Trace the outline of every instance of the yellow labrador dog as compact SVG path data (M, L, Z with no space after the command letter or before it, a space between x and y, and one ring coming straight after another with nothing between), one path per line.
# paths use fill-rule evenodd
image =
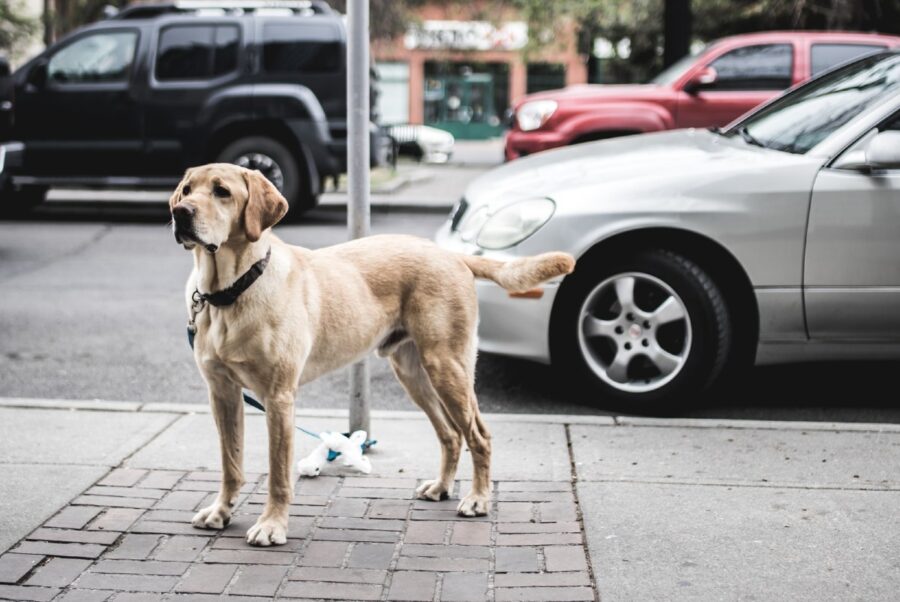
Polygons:
M196 328L194 358L208 386L210 402L220 438L223 474L220 492L213 504L197 513L191 523L198 528L220 529L227 525L242 482L243 422L242 386L254 391L265 405L269 442L268 498L261 516L247 534L248 543L260 546L285 544L292 491L294 395L299 385L358 360L374 351L390 359L394 372L413 401L428 415L443 450L438 478L424 483L415 491L420 499L445 499L454 479L463 439L471 450L474 468L472 489L457 506L460 516L484 515L489 509L491 436L481 417L473 387L476 352L477 307L474 278L487 278L512 291L525 291L546 280L571 272L575 262L569 254L551 253L504 262L448 252L427 240L408 236L375 236L314 251L285 244L269 230L287 211L287 201L261 173L228 164L213 164L189 169L169 201L176 241L193 252L194 268L186 286L187 308Z

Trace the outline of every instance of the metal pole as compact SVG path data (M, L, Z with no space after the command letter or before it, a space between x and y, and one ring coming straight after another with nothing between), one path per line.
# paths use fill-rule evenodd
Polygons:
M350 238L354 239L368 236L370 228L370 206L369 191L370 145L369 22L369 0L347 0L348 42L347 49L348 175L348 226ZM350 367L350 431L363 430L370 434L370 381L368 367L368 358L364 359Z

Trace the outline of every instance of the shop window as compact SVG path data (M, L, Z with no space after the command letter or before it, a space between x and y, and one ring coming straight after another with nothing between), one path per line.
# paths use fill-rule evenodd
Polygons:
M530 94L543 91L557 89L565 87L566 81L566 74L565 65L557 63L529 63L527 66L527 77L526 92Z
M502 131L502 115L509 104L509 65L504 63L444 62L430 61L425 64L424 114L426 123L446 129L460 138L495 136Z

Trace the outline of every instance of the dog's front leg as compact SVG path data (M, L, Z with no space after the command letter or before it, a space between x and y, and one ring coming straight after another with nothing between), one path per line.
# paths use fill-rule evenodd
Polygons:
M199 511L192 519L192 525L197 528L220 529L228 525L241 487L244 483L243 468L244 413L240 387L224 375L207 375L210 401L219 436L222 467L222 479L219 495L211 505Z
M293 393L282 393L265 400L269 448L268 497L262 514L254 526L248 530L247 540L251 545L264 546L285 544L288 526L289 506L293 497L292 466L293 460L294 402Z

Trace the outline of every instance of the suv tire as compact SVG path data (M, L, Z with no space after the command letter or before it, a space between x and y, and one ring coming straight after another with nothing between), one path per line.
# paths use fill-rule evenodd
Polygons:
M667 250L658 249L638 253L612 262L589 260L564 281L554 309L551 330L552 363L601 397L604 407L632 413L669 413L694 404L698 396L716 382L731 351L732 328L728 310L722 293L707 273L691 259Z
M281 143L269 137L254 136L237 139L223 148L216 159L220 162L230 163L261 171L279 190L288 202L289 210L285 219L291 219L314 207L317 200L309 194L302 178L297 159L291 151Z

